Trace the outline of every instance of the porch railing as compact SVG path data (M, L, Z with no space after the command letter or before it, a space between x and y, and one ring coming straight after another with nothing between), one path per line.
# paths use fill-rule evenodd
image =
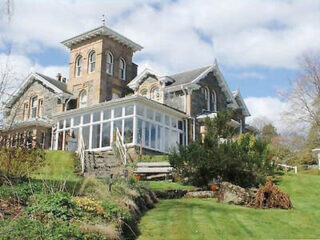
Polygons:
M114 144L118 153L119 153L119 157L120 157L124 165L126 165L127 161L127 149L122 137L122 136L118 128L116 128L115 144L114 142Z

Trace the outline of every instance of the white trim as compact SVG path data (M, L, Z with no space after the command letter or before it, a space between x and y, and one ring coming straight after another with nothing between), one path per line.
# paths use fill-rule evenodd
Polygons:
M26 78L22 84L10 97L7 101L5 105L8 106L14 103L14 101L22 95L24 91L34 80L34 79L38 80L44 84L46 86L52 89L55 93L63 95L65 94L69 96L72 95L67 93L66 93L49 82L47 80L36 73L35 72L31 72Z
M248 109L246 104L245 103L243 98L239 89L237 90L232 92L235 99L236 98L238 97L242 106L243 114L243 115L247 117L250 116L251 116L251 115Z
M105 26L101 26L92 30L60 42L64 45L69 48L73 47L71 46L73 45L96 36L107 36L132 49L134 51L132 52L138 51L143 49L143 47L129 39L120 34Z

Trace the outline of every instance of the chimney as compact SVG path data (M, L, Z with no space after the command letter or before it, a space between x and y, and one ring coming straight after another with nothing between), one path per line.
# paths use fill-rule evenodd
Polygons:
M61 73L58 73L56 77L59 82L61 82L62 77Z

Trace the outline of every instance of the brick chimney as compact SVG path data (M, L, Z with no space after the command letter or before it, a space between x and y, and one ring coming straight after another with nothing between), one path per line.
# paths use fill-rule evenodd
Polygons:
M62 77L61 73L58 73L56 77L59 82L61 82L62 78Z

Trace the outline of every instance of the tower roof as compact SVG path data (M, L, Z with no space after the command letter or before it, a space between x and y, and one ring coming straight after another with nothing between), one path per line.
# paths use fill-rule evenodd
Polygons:
M63 41L61 43L67 47L70 48L75 44L79 43L85 40L98 36L107 36L124 45L133 50L133 52L142 50L144 48L143 47L127 38L111 29L103 25L99 27L89 31Z

